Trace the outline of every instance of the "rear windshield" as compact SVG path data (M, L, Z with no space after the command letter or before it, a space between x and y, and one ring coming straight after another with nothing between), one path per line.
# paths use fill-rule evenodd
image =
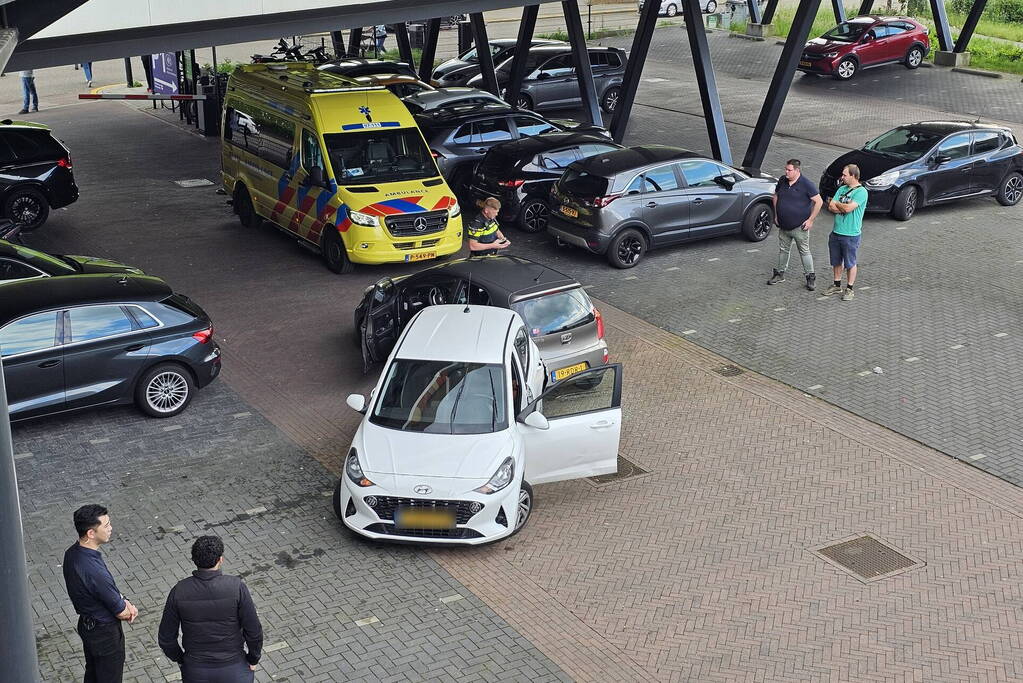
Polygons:
M578 197L592 198L606 196L610 180L602 176L591 174L578 168L570 167L563 175L558 186L562 192Z
M481 164L480 170L488 172L491 175L501 175L502 172L524 165L523 160L517 155L508 154L501 150L499 145L489 149Z
M324 134L329 158L337 183L342 185L380 183L431 178L440 175L435 162L417 128L382 128L359 132Z
M563 332L593 322L595 318L592 304L584 290L580 288L577 288L512 303L512 308L521 315L529 328L531 336L536 337Z

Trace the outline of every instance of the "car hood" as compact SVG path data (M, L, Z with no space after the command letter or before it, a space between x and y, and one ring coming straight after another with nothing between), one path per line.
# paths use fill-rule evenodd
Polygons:
M110 260L96 257L77 255L64 255L63 258L73 261L82 273L88 274L109 273L144 274L144 272L140 269Z
M434 74L438 74L447 75L464 70L479 69L479 65L468 62L458 59L450 59L437 66L434 70Z
M885 156L866 150L861 149L851 151L844 154L831 163L826 170L825 174L836 179L840 174L840 170L846 165L853 164L858 166L861 173L860 178L862 182L895 168L900 167L906 164L905 160Z
M473 434L457 435L410 432L380 427L367 421L363 426L361 437L361 448L357 447L360 463L367 476L382 474L444 478L477 479L487 480L495 473L502 460L512 452L512 441L509 430L488 434Z
M821 38L816 38L807 42L804 47L804 52L821 53L837 50L843 50L851 46L853 43L838 41L834 41Z

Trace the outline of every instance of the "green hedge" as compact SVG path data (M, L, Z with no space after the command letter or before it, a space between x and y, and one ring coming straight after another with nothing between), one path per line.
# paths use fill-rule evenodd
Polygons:
M1023 23L1023 0L989 0L981 16L991 20L1015 23ZM930 7L927 0L910 0L910 14L926 16L930 15ZM952 0L949 6L949 10L964 15L968 14L973 5L973 0Z

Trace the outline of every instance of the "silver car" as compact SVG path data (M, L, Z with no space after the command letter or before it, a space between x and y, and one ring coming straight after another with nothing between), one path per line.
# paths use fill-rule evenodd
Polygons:
M775 219L771 202L777 179L767 175L753 176L741 170L683 149L656 145L621 149L594 156L571 164L551 190L548 231L559 240L606 256L610 264L618 268L631 268L639 262L648 249L714 236L741 233L751 241L763 241L768 235Z
M416 114L459 105L463 106L488 104L493 105L503 105L510 108L500 97L484 90L471 87L446 87L433 90L424 90L401 99L412 114Z
M418 311L427 306L445 304L491 305L516 310L526 323L530 337L539 349L547 371L547 382L559 381L588 368L604 364L609 361L603 319L578 281L556 270L521 257L498 255L455 260L429 268L409 276L382 279L368 288L354 314L355 336L362 349L366 366L386 359L405 326Z
M674 17L681 12L681 0L661 0L659 12L660 16ZM712 13L716 12L718 4L715 0L701 0L701 8L703 13ZM638 10L641 11L645 3L644 0L637 0Z

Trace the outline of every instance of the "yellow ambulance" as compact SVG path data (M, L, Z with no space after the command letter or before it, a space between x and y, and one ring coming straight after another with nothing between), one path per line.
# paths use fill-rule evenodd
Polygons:
M457 198L445 182L416 123L401 101L383 87L364 86L351 79L319 70L314 65L296 62L243 65L234 71L228 82L222 129L222 182L243 225L253 227L266 220L319 251L331 271L349 273L355 263L376 264L427 260L457 252L462 244L462 222Z

